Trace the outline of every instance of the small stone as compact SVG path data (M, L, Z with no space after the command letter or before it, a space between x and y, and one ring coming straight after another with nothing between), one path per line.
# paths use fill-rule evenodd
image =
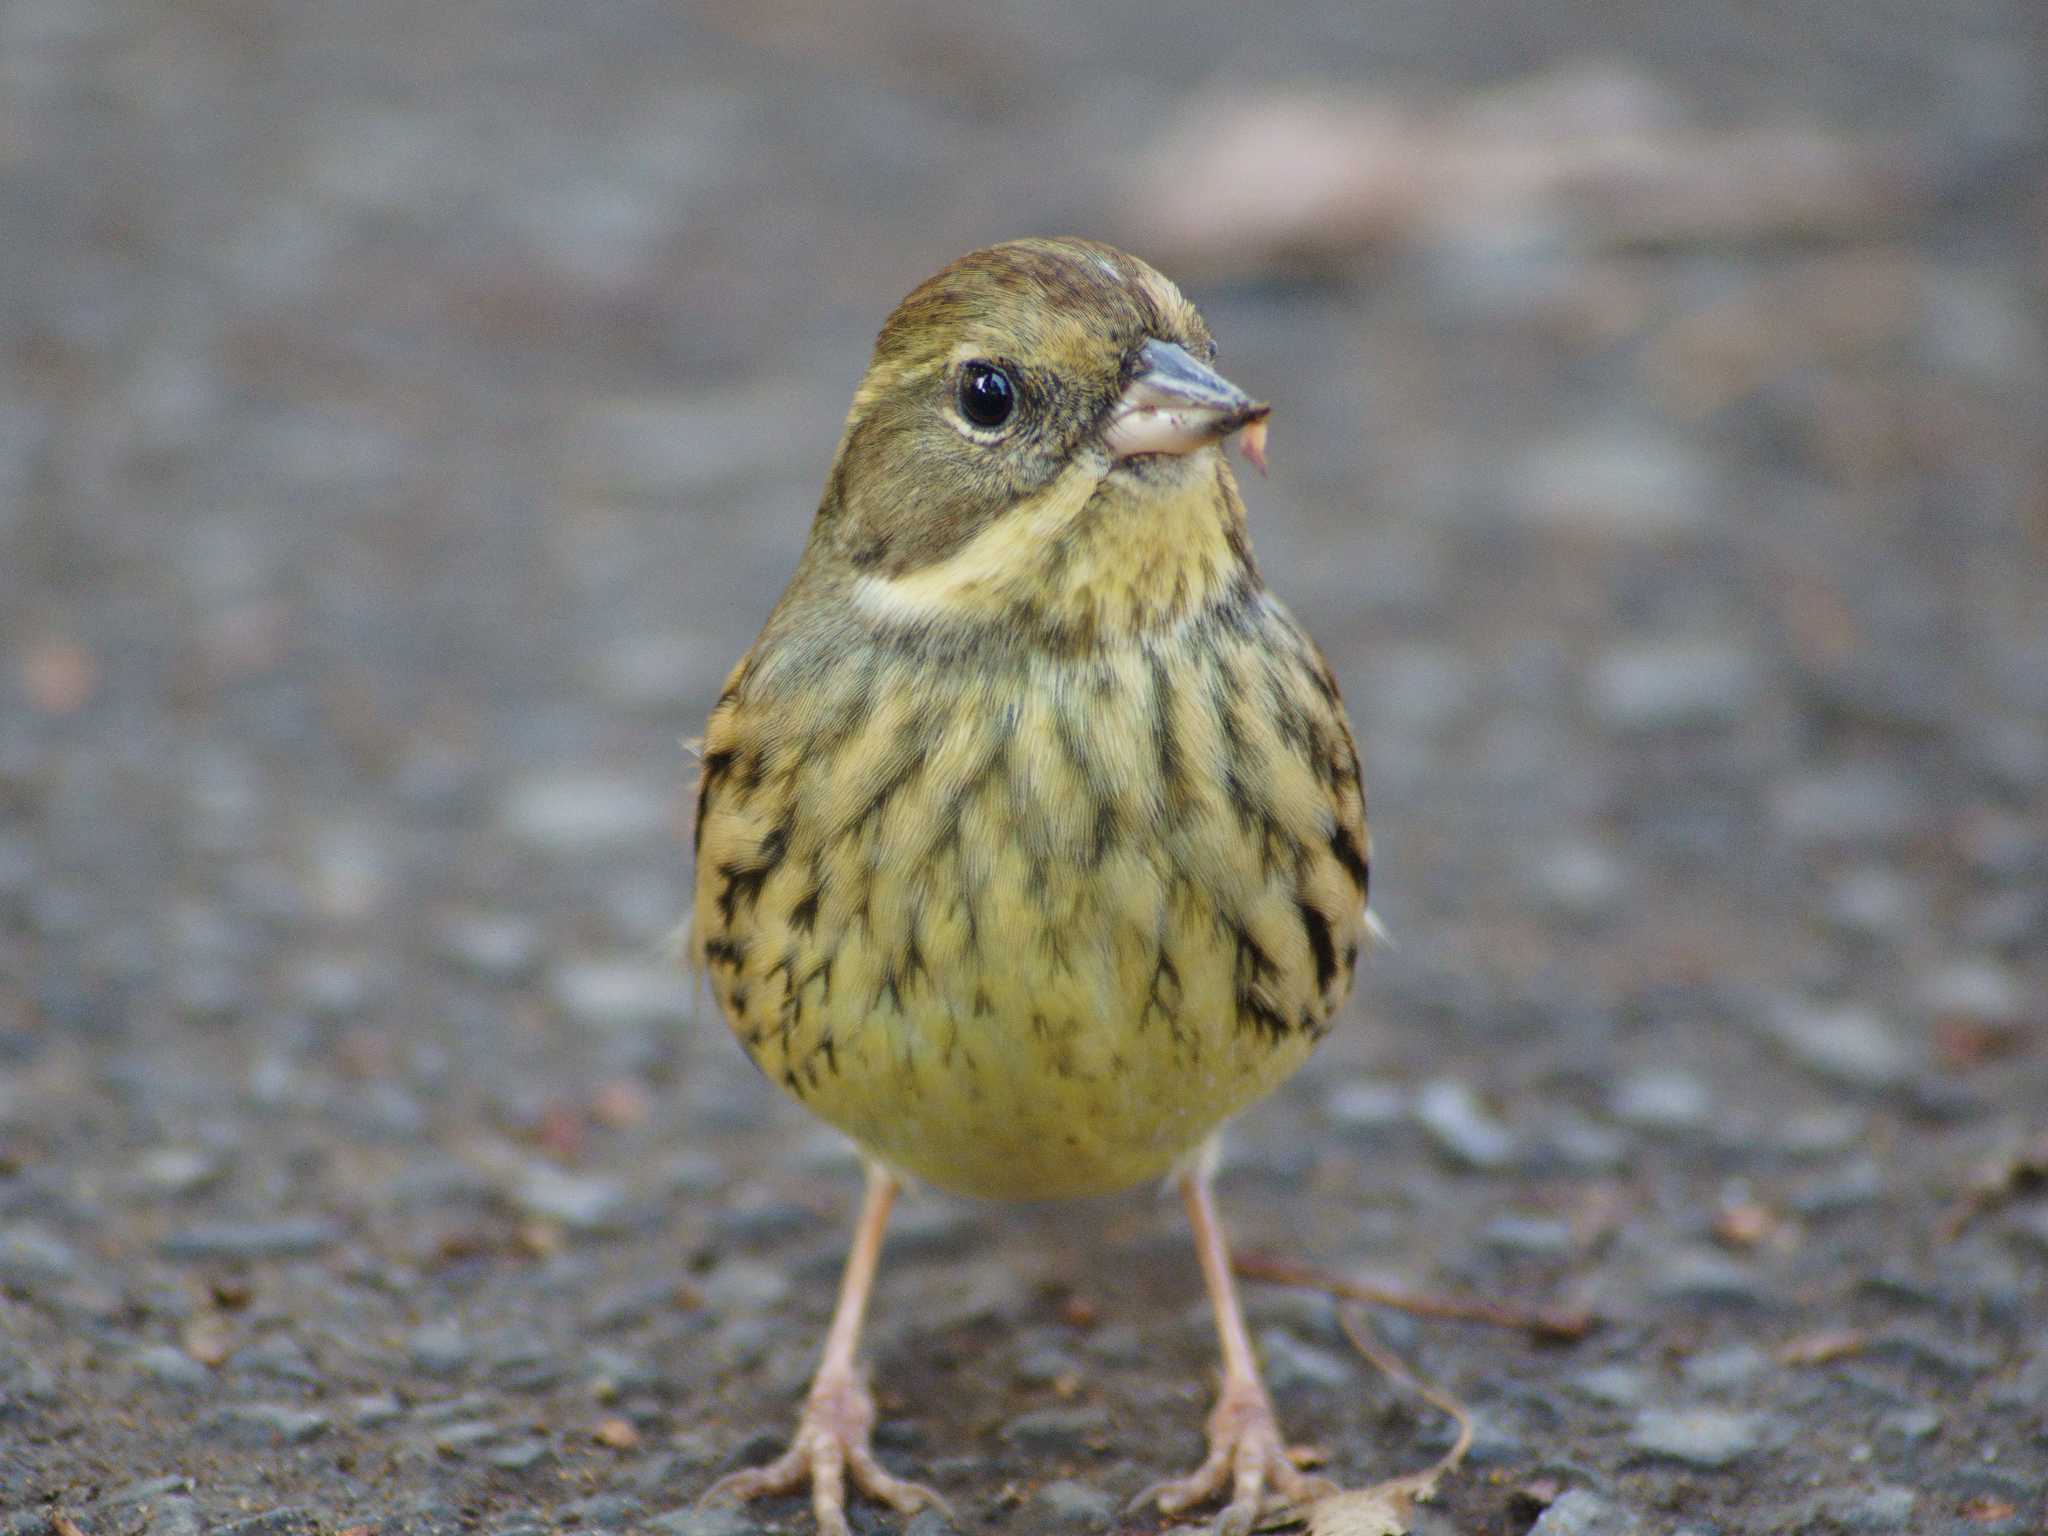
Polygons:
M568 772L533 775L512 785L503 798L499 813L508 831L524 841L557 853L610 851L666 836L670 830L671 795L638 780L595 772Z
M1572 1238L1569 1223L1557 1218L1530 1214L1508 1213L1495 1218L1488 1223L1482 1234L1487 1245L1505 1254L1548 1258L1563 1257L1571 1252Z
M1627 887L1627 877L1622 863L1601 846L1590 841L1574 840L1550 845L1539 852L1530 866L1528 878L1535 895L1550 909L1566 917L1587 921L1606 916L1617 907Z
M282 1404L248 1403L231 1405L216 1411L209 1420L214 1430L233 1443L244 1445L298 1445L307 1443L325 1433L331 1421L326 1414Z
M515 982L532 975L538 964L542 948L539 928L531 921L514 913L465 913L446 916L439 925L438 936L442 956L485 981Z
M147 1511L148 1517L142 1536L205 1536L206 1528L200 1517L196 1503L190 1496L170 1496L157 1502Z
M226 1171L226 1164L220 1155L207 1149L185 1146L162 1146L146 1152L136 1162L137 1181L147 1191L162 1195L181 1196L195 1193L218 1181Z
M1917 989L1920 1007L1936 1021L1954 1021L2001 1033L2013 1030L2025 1021L2027 1014L2027 990L2011 970L1994 962L1980 960L1949 965L1928 976Z
M1752 1269L1729 1257L1709 1249L1683 1248L1660 1254L1649 1280L1650 1291L1661 1299L1687 1301L1701 1304L1753 1306L1763 1304L1767 1297Z
M1586 1489L1576 1488L1566 1491L1550 1504L1528 1530L1527 1536L1635 1536L1641 1527L1634 1515L1612 1504Z
M309 1257L340 1241L344 1233L338 1224L318 1217L269 1221L235 1221L202 1223L173 1233L164 1239L159 1250L165 1258L175 1260L245 1259L249 1260Z
M1797 843L1808 846L1836 845L1843 846L1889 844L1909 833L1919 816L1919 801L1904 778L1890 766L1854 765L1807 774L1784 785L1772 797L1772 816L1779 829Z
M1868 1128L1868 1116L1858 1111L1844 1107L1829 1107L1796 1112L1768 1127L1770 1143L1783 1155L1802 1161L1838 1155L1863 1143Z
M536 1219L556 1222L574 1231L593 1232L619 1228L628 1206L627 1193L614 1181L603 1177L569 1173L543 1161L527 1165L510 1194L513 1202L523 1214Z
M155 1344L144 1346L136 1352L135 1363L139 1371L150 1380L160 1385L186 1391L204 1391L212 1385L213 1374L207 1367L181 1349L169 1345Z
M1367 1133L1386 1132L1406 1121L1410 1111L1406 1092L1400 1085L1382 1079L1355 1078L1334 1085L1325 1096L1323 1106L1326 1117L1339 1130Z
M1621 1169L1628 1162L1629 1146L1627 1136L1612 1127L1600 1124L1572 1110L1564 1109L1554 1114L1543 1123L1539 1140L1543 1151L1558 1164L1575 1172L1594 1173Z
M307 1508L291 1507L276 1509L212 1527L210 1536L321 1536L326 1523L317 1511Z
M1702 1408L1682 1409L1653 1408L1640 1411L1630 1432L1629 1443L1638 1450L1707 1471L1727 1467L1758 1449L1762 1441L1763 1421L1756 1415Z
M496 1425L488 1421L470 1419L442 1425L435 1428L431 1435L431 1445L437 1454L450 1457L457 1457L496 1438L500 1432Z
M779 1304L790 1292L790 1280L782 1267L736 1258L720 1263L697 1283L706 1307L722 1314L736 1310L767 1311Z
M1649 1392L1648 1376L1638 1367L1621 1364L1610 1364L1587 1369L1569 1378L1568 1384L1573 1391L1594 1402L1611 1407L1630 1407L1638 1405Z
M1918 1529L1915 1518L1918 1496L1914 1489L1896 1485L1883 1485L1876 1488L1838 1494L1824 1500L1825 1515L1854 1536L1897 1531L1913 1531Z
M451 1375L464 1369L472 1359L473 1349L458 1326L451 1321L425 1324L414 1330L407 1342L408 1354L414 1366L425 1373L438 1376Z
M1118 1501L1107 1492L1070 1479L1059 1479L1038 1489L1037 1501L1060 1529L1106 1529L1114 1524L1119 1511Z
M1875 941L1897 940L1925 923L1925 904L1912 881L1884 865L1866 864L1848 870L1833 884L1827 899L1827 913L1838 930L1852 937Z
M1509 489L1518 516L1537 526L1606 537L1627 536L1661 539L1697 526L1705 517L1710 504L1709 475L1701 458L1678 439L1633 423L1602 424L1543 444L1507 468Z
M28 1289L71 1278L78 1270L78 1255L71 1244L41 1225L30 1222L19 1222L0 1229L0 1283Z
M544 1438L530 1437L515 1441L487 1452L484 1459L491 1467L515 1473L533 1470L552 1459L551 1443Z
M1509 1166L1517 1153L1517 1141L1512 1131L1489 1112L1469 1085L1455 1079L1439 1078L1424 1085L1417 1095L1414 1112L1417 1121L1436 1146L1458 1164L1474 1169L1495 1170Z
M568 963L555 967L550 976L550 991L557 1006L577 1024L605 1033L664 1027L688 1020L695 1006L691 983L675 967L632 960L594 960Z
M650 1518L645 1524L666 1536L759 1536L763 1528L742 1507L729 1505L687 1505Z
M234 1354L232 1363L235 1371L266 1375L304 1384L316 1384L322 1380L322 1374L295 1338L285 1334L276 1334L244 1347Z
M957 1530L947 1518L938 1510L927 1508L916 1513L903 1528L902 1536L959 1536Z
M360 1428L376 1428L390 1423L402 1417L405 1411L402 1403L395 1397L385 1394L358 1396L350 1402L346 1411L350 1423Z
M1274 1391L1283 1391L1298 1387L1336 1389L1352 1385L1357 1380L1357 1371L1350 1360L1339 1354L1305 1343L1288 1330L1276 1327L1263 1330L1259 1336L1259 1347L1265 1363L1265 1379Z
M1910 1443L1918 1443L1937 1435L1944 1424L1944 1417L1939 1411L1925 1406L1893 1410L1881 1416L1877 1424L1877 1433L1882 1437L1890 1437Z
M1867 1207L1880 1201L1887 1191L1883 1171L1874 1159L1859 1156L1844 1166L1804 1178L1790 1188L1785 1201L1793 1212L1809 1219L1838 1214Z
M1712 1096L1705 1082L1695 1074L1679 1069L1651 1069L1629 1074L1618 1083L1609 1102L1610 1113L1625 1124L1647 1131L1674 1132L1697 1130L1710 1123L1713 1111Z
M1684 1363L1683 1374L1688 1385L1702 1392L1728 1391L1740 1387L1769 1368L1771 1364L1769 1357L1756 1347L1744 1344L1735 1344L1693 1356Z
M1031 1411L1013 1417L1002 1429L1003 1437L1024 1448L1035 1452L1074 1453L1087 1449L1088 1441L1105 1433L1110 1423L1108 1411L1097 1404L1067 1408L1049 1408Z
M1588 683L1589 702L1596 720L1613 731L1636 734L1687 728L1724 727L1740 719L1757 694L1759 673L1753 654L1716 642L1673 641L1635 645L1608 651L1595 666Z
M1820 1077L1850 1087L1872 1090L1896 1087L1907 1082L1920 1063L1917 1055L1887 1022L1871 1010L1859 1007L1819 1008L1789 1004L1778 1009L1769 1026L1772 1036L1791 1057Z

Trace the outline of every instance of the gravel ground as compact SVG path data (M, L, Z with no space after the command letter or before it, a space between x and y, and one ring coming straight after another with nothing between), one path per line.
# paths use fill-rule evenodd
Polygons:
M767 1089L661 955L686 894L687 736L787 575L874 325L941 260L1002 234L1076 229L1177 265L1137 218L1146 177L1200 176L1148 151L1222 99L1300 92L1403 101L1421 124L1490 122L1524 190L1573 145L1514 125L1645 117L1704 145L1756 124L1800 124L1894 168L1855 209L1743 215L1755 164L1664 238L1618 238L1575 196L1471 197L1348 224L1309 200L1310 262L1226 244L1189 273L1237 379L1276 402L1273 475L1250 491L1265 567L1332 652L1359 727L1392 945L1315 1066L1237 1129L1222 1198L1245 1242L1396 1283L1593 1303L1606 1325L1570 1346L1388 1317L1381 1335L1478 1413L1478 1445L1418 1533L2042 1532L2048 1521L2048 374L2040 14L2029 2L1735 7L1500 0L1433 6L1185 5L1168 21L1085 6L715 6L18 0L0 9L0 1521L8 1536L625 1531L711 1536L808 1528L797 1500L705 1517L690 1502L714 1473L775 1447L813 1359L857 1185L847 1150ZM1213 1350L1178 1209L1150 1192L1063 1209L912 1200L893 1230L872 1331L890 1464L949 1489L965 1530L1109 1529L1134 1490L1196 1458ZM1449 1431L1349 1350L1324 1299L1253 1287L1252 1317L1286 1421L1356 1482L1423 1464ZM1273 186L1330 146L1281 136Z

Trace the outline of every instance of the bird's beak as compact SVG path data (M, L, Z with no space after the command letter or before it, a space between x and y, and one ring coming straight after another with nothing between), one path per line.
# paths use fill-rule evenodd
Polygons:
M1111 414L1103 439L1113 459L1149 454L1184 454L1265 420L1271 410L1267 404L1255 401L1180 346L1152 338L1140 347L1135 358L1136 368Z

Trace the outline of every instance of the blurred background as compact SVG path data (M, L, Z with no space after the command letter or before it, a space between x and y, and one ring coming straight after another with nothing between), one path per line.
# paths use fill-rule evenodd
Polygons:
M789 574L872 335L896 298L955 254L1013 234L1079 232L1128 247L1179 279L1208 314L1229 376L1275 404L1271 475L1247 489L1265 571L1331 652L1358 727L1376 837L1375 898L1394 934L1318 1064L1240 1127L1223 1200L1247 1239L1398 1282L1594 1301L1614 1321L1570 1349L1394 1321L1386 1336L1481 1413L1477 1460L1418 1531L2038 1531L2048 1470L2048 406L2048 20L2034 0L1081 5L268 4L253 0L11 0L0 8L0 1531L193 1532L806 1529L797 1503L702 1518L686 1507L713 1472L773 1448L811 1363L855 1188L846 1151L763 1086L660 949L687 906L688 737ZM1070 1210L1016 1212L922 1198L901 1215L873 1324L891 1463L945 1484L969 1529L1101 1529L1136 1488L1196 1460L1212 1349L1178 1212L1145 1193ZM1355 1481L1418 1465L1448 1434L1350 1353L1324 1302L1259 1291L1254 1320L1287 1420Z

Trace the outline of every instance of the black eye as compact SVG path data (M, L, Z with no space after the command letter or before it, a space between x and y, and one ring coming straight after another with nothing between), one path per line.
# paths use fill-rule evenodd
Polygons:
M1015 387L1009 375L999 367L985 362L976 361L967 363L962 370L958 387L958 404L964 419L977 426L991 428L999 426L1011 416L1015 406Z

